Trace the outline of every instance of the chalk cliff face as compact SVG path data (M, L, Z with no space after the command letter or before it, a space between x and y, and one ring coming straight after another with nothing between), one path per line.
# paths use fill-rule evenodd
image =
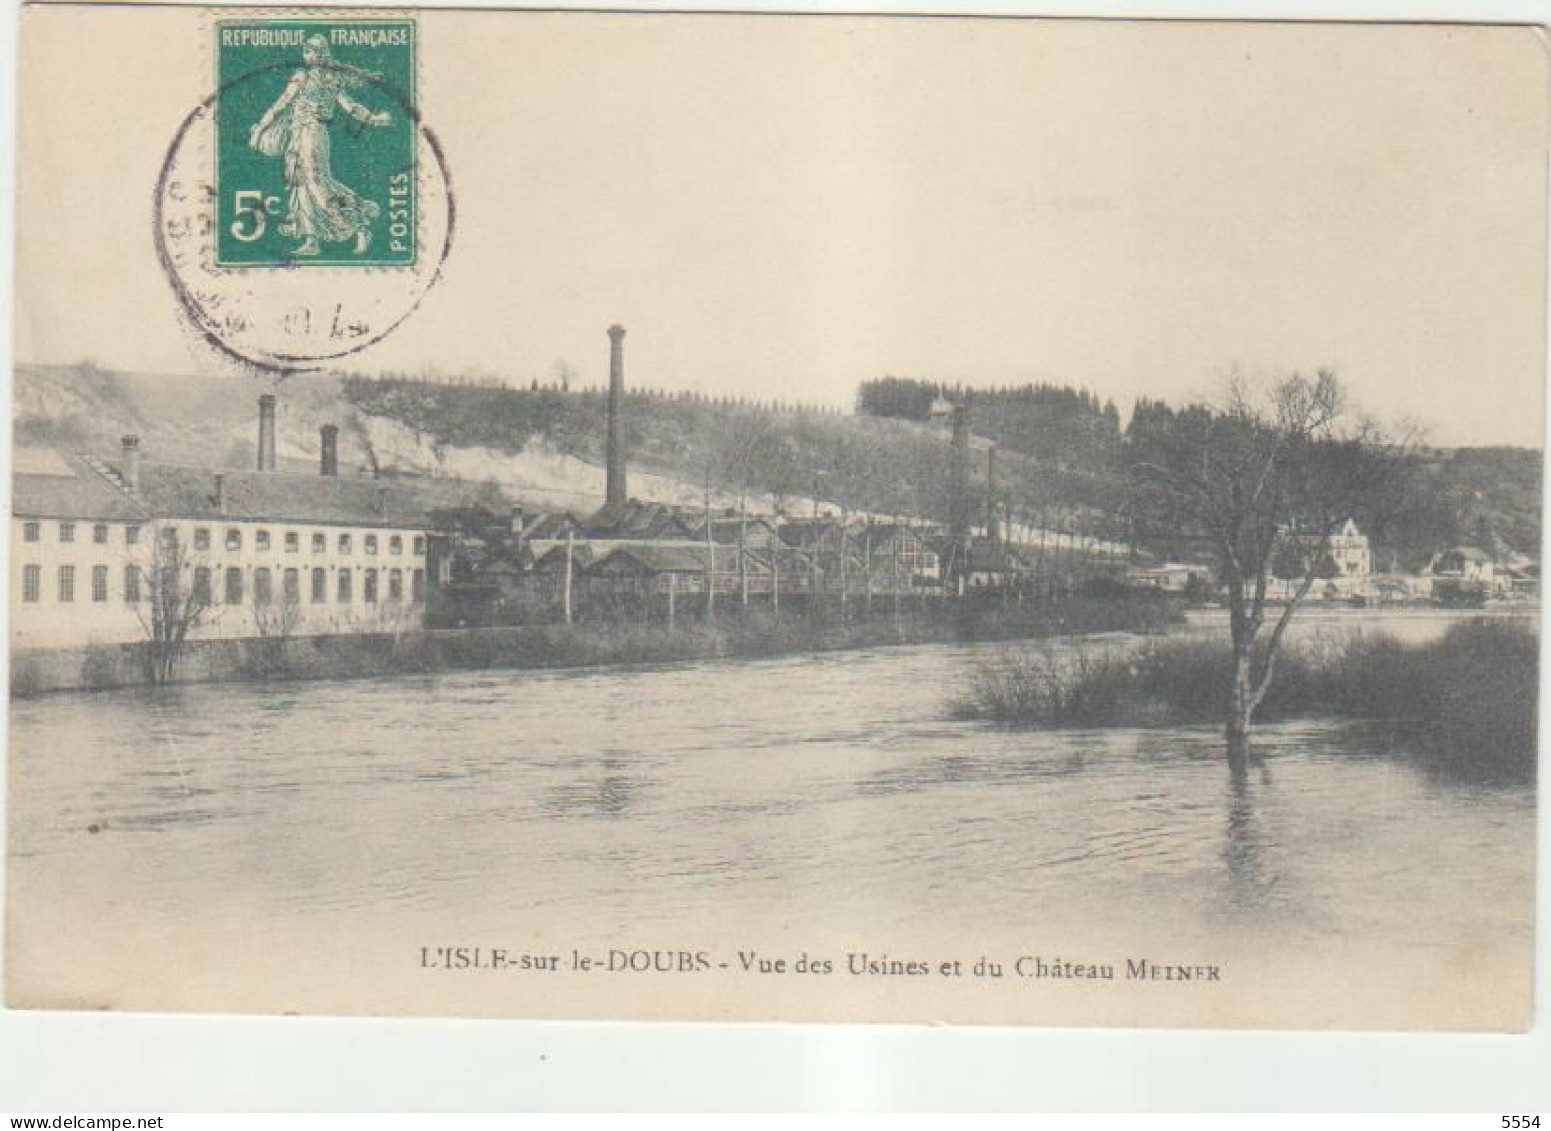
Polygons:
M593 510L604 502L602 463L561 450L545 436L533 436L515 453L484 445L448 443L434 432L361 409L345 396L340 379L330 375L298 375L279 383L238 376L218 378L175 374L123 374L88 366L54 367L18 365L12 404L16 444L87 452L115 460L122 434L137 434L146 459L213 467L253 468L257 462L257 397L269 391L278 395L276 450L281 472L316 473L321 456L320 428L329 422L339 427L339 474L370 475L377 467L390 474L435 476L495 483L512 499L540 509ZM640 469L632 477L632 495L650 501L690 505L703 504L704 487ZM731 496L715 491L713 502L730 505Z
M353 441L362 454L363 469L369 473L368 447L384 467L397 473L428 475L499 484L508 495L542 509L594 510L604 502L605 484L601 465L560 451L544 437L530 440L518 454L482 445L461 446L447 443L395 420L358 412L352 418L354 427L342 429L341 447ZM704 491L669 477L636 470L631 477L633 495L644 500L685 505L702 504Z
M337 383L325 378L288 381L276 388L270 382L241 377L216 378L166 374L123 374L87 366L53 367L19 365L15 372L13 403L14 435L19 446L35 444L87 451L112 459L118 452L118 437L126 433L139 434L146 458L168 462L249 468L256 465L259 396L266 392L279 392L277 452L281 470L297 470L295 460L316 460L318 446L317 425L326 421L322 409L338 395Z

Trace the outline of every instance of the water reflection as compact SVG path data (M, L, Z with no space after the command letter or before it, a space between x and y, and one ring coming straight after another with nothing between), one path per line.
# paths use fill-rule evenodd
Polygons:
M1230 774L1226 801L1227 817L1223 856L1226 872L1228 904L1238 911L1254 911L1264 907L1268 901L1270 886L1266 873L1261 826L1254 799L1255 788L1249 780L1249 772Z

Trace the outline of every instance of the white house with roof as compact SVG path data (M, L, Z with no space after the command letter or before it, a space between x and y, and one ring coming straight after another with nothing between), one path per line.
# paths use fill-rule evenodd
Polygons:
M1361 531L1354 519L1348 518L1326 538L1323 533L1294 528L1284 531L1284 546L1291 552L1281 561L1268 581L1267 595L1274 600L1289 600L1300 590L1307 571L1312 568L1317 578L1307 594L1313 600L1374 596L1372 549L1368 536ZM1322 547L1325 552L1319 562L1310 560Z
M1373 571L1372 551L1367 535L1363 534L1353 519L1348 518L1331 537L1328 549L1330 558L1336 568L1338 576L1345 578L1362 579L1369 577Z

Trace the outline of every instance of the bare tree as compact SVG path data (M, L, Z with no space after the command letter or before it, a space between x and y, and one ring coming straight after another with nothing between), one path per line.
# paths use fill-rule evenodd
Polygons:
M1252 720L1273 682L1278 652L1295 613L1311 589L1336 531L1349 518L1370 519L1390 506L1400 478L1401 450L1366 422L1343 428L1344 392L1336 374L1323 369L1312 379L1295 374L1263 389L1232 377L1221 405L1195 405L1181 411L1155 414L1131 431L1134 513L1147 515L1160 531L1199 540L1213 552L1228 604L1233 670L1225 704L1228 761L1236 773L1246 766ZM1286 540L1295 540L1305 551L1297 556L1306 564L1264 639L1260 636L1269 619L1269 580Z
M191 633L213 619L210 570L193 563L174 526L151 526L148 531L149 542L140 558L128 564L131 604L147 641L147 671L153 684L171 683Z
M257 640L260 674L273 675L284 670L290 643L302 619L302 606L299 590L292 589L288 583L278 595L273 592L267 579L261 586L256 577L251 600L251 611Z

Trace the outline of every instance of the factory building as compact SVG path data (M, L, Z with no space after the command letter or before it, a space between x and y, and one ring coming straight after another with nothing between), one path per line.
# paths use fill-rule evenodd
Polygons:
M194 610L189 639L394 631L419 626L436 579L427 565L438 525L432 515L465 501L475 488L457 481L339 477L336 427L323 426L318 474L300 475L276 471L274 397L261 397L257 471L192 467L146 459L137 437L124 436L117 460L34 449L17 449L12 487L11 620L14 649L146 641L154 619L174 600L182 611Z

